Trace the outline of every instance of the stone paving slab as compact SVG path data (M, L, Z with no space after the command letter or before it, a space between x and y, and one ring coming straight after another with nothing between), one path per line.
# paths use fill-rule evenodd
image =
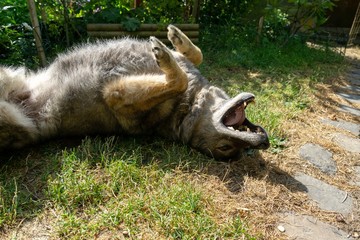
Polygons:
M337 93L337 95L350 102L360 104L360 96L359 94L355 94L341 93Z
M338 128L349 131L350 132L357 136L360 136L360 124L353 123L344 121L340 119L336 121L325 118L323 118L322 117L321 122L326 124L331 125Z
M350 83L350 84L360 86L360 73L358 72L351 72L347 74L347 77Z
M322 181L312 177L303 173L297 173L294 178L301 183L306 187L308 196L317 203L320 208L324 210L337 212L341 213L345 215L351 213L353 206L353 201L351 197L348 193L337 188Z
M360 186L360 166L356 166L354 167L355 173L357 178L355 182L355 185Z
M358 64L352 66L354 67L352 68L347 72L351 73L358 74L360 75L360 68Z
M350 152L356 153L360 153L360 139L356 138L353 138L343 134L340 133L336 133L332 135L332 140L341 147L346 150Z
M348 75L352 75L355 77L353 78L360 77L360 68L358 67L354 68L353 68L348 71Z
M339 107L341 111L347 112L356 116L360 116L360 110L349 106L340 104Z
M325 173L334 175L336 173L337 169L335 162L332 157L333 154L329 151L318 145L310 143L307 143L300 148L299 153L299 154L303 159L307 160L315 166Z
M359 92L360 92L360 86L350 85L349 86L345 86L345 87L341 89L352 91L350 92L356 92L354 93Z
M347 233L335 227L321 221L311 216L303 215L297 215L293 213L286 213L280 215L282 220L279 224L284 227L284 232L289 238L287 239L296 240L353 240L353 238L349 237Z

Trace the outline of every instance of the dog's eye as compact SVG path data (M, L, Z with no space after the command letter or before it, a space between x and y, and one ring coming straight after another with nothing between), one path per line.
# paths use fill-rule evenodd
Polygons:
M227 151L232 149L232 146L227 144L228 145L224 145L220 147L217 148L221 151Z

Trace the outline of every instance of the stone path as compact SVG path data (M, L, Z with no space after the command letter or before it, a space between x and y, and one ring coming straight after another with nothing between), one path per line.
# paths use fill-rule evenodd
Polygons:
M286 233L290 239L303 240L319 240L323 239L330 240L349 240L348 234L343 231L338 229L335 227L317 220L314 217L305 215L303 216L292 213L287 213L282 216L284 220L281 226L283 226L286 231Z
M283 232L289 239L304 240L325 240L360 239L360 232L345 232L335 227L321 221L311 216L301 215L291 212L286 212L281 214L281 221L278 226L279 231ZM310 201L315 205L322 210L338 213L344 216L348 216L354 212L354 197L345 191L313 177L301 172L297 172L294 177L298 181L305 186L307 195ZM356 177L355 182L349 183L360 187L360 124L349 122L339 119L336 121L324 118L319 123L333 126L342 130L331 136L331 141L349 153L355 155L355 159L359 159L358 166L353 166ZM333 158L335 154L318 144L308 143L299 148L299 156L305 161L307 161L327 175L332 176L338 172L335 160ZM339 104L339 110L351 114L356 117L360 117L360 109L353 106L360 103L360 65L355 64L348 74L348 79L349 85L337 92L337 96L347 101L349 105ZM348 134L339 133L345 130Z

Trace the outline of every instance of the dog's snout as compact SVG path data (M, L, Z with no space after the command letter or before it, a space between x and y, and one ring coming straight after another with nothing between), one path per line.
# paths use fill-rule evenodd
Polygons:
M270 143L269 142L265 142L260 145L261 149L266 149L270 147Z

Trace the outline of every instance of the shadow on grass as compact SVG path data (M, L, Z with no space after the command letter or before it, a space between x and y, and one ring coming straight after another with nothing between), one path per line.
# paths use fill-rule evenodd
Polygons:
M83 159L90 162L92 166L97 167L102 164L101 153L98 148L107 143L107 138L76 138L53 141L14 152L2 152L0 160L0 184L3 204L0 210L0 229L5 226L9 227L13 224L17 224L21 220L34 218L46 208L48 183L50 177L56 178L61 173L62 165L61 155L64 150L78 149L79 156L85 151L88 155ZM122 157L110 161L135 161L139 168L149 165L154 164L159 171L171 172L177 169L190 174L199 172L219 178L232 193L238 193L243 191L244 177L248 176L258 179L265 179L273 184L281 184L292 192L305 191L305 187L290 175L267 161L260 154L255 152L251 157L247 156L233 162L217 162L183 145L152 137L132 138L119 139L120 137L111 143L109 155L114 154ZM138 156L135 160L130 158L120 159L125 155L133 156L134 152Z
M74 147L81 144L81 138L73 139L63 139L29 147L24 148L20 150L6 151L0 152L0 234L2 229L9 228L9 225L15 224L26 219L30 219L38 215L44 207L46 197L45 193L47 186L47 181L50 175L54 175L59 172L61 164L56 157L63 149Z
M306 187L301 183L295 179L288 173L282 170L273 164L264 159L260 152L256 152L253 156L245 156L240 159L227 163L215 162L211 164L208 168L207 174L215 175L225 183L228 190L234 193L238 193L243 191L244 183L244 177L246 176L257 179L261 180L265 180L270 182L275 185L282 185L286 187L289 191L294 192L299 192L297 191L306 192Z

